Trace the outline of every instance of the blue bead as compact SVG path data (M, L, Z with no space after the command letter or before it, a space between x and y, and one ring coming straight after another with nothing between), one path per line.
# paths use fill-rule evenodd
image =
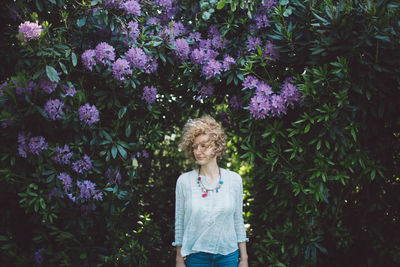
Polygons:
M223 184L223 181L218 182L221 184Z

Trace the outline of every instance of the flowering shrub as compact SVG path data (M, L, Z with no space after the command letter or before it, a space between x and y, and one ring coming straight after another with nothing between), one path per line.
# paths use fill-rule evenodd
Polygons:
M384 125L396 125L391 119L397 108L369 107L371 97L379 103L388 103L398 76L398 57L388 58L398 47L398 26L392 26L399 5L385 3L381 13L373 14L376 9L362 3L340 7L329 1L317 4L306 1L278 1L211 0L191 1L161 0L26 1L18 0L7 6L10 23L7 24L5 54L1 79L0 94L2 138L0 170L5 191L11 195L0 236L1 250L0 262L11 265L79 266L170 266L175 262L172 249L166 249L173 237L173 195L176 177L190 166L177 149L180 130L186 120L205 113L216 115L230 136L229 167L240 171L245 181L246 195L246 218L250 223L250 266L289 266L295 262L302 266L331 262L326 252L350 256L354 230L342 218L352 213L339 204L331 207L326 203L343 203L343 195L368 185L376 177L383 177L384 164L374 158L373 148L364 144L375 137L362 135L363 127L380 114L386 119ZM387 266L399 259L394 257L397 248L383 250L379 257L389 258ZM387 91L378 92L376 83L374 75L381 77ZM341 29L348 18L355 27ZM13 224L8 221L18 215L22 217ZM344 40L358 43L340 45ZM370 240L386 240L372 235ZM373 245L382 249L384 242ZM18 234L23 226L24 238ZM369 32L356 32L368 28Z

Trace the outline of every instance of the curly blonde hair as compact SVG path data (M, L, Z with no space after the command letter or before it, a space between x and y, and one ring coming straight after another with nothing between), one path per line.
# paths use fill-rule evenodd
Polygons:
M221 160L225 154L226 150L226 140L227 136L222 128L215 119L210 116L206 115L199 118L193 119L189 119L186 123L183 130L182 140L179 146L185 153L188 158L194 160L193 150L192 146L196 137L205 134L209 136L211 144L213 145L213 155L217 157L217 161Z

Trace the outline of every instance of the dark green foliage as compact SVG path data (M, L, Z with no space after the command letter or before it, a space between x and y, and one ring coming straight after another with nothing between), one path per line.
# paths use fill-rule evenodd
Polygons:
M0 123L14 122L1 128L0 153L0 266L35 266L34 253L43 247L43 266L174 266L175 251L171 244L174 238L174 201L175 183L179 174L193 167L178 149L180 132L186 120L205 114L211 114L221 121L229 136L228 153L220 165L239 172L245 181L245 215L250 240L248 244L249 266L395 266L400 264L399 226L400 166L400 106L400 5L394 1L280 1L268 14L271 26L258 31L250 28L259 9L259 1L230 0L216 1L181 1L176 17L191 31L198 31L205 37L211 25L216 25L227 44L220 56L230 54L237 62L230 70L206 80L200 67L175 58L173 44L158 36L161 25L149 25L145 22L158 9L149 1L140 1L143 15L137 18L118 9L104 8L103 1L17 0L2 5L0 82L9 82L0 98ZM149 75L136 68L124 83L114 79L111 68L96 65L91 72L82 65L81 54L101 42L107 42L115 47L116 58L122 57L129 48L121 36L121 27L136 19L141 29L137 44L159 63L158 71ZM302 102L287 110L287 115L255 121L247 107L255 91L242 89L242 82L249 74L271 85L274 92L278 92L286 78L290 77L303 95ZM70 173L74 183L71 192L77 195L76 181L91 180L103 193L103 200L71 202L57 176L62 172ZM88 173L76 174L70 167L54 163L55 147L69 144L75 162L86 153L92 159L93 167ZM18 154L18 134L22 131L45 137L50 147L37 156L30 154L25 159ZM248 53L247 40L255 36L271 41L280 51L279 61L264 58L261 46L253 53ZM23 21L38 21L44 29L41 38L23 43L17 39L18 27ZM51 96L38 88L30 94L17 94L16 84L26 86L29 81L38 82L45 77L60 84ZM97 106L101 121L89 127L80 121L78 108L87 103ZM52 121L43 107L49 98L61 98L65 106L63 119ZM158 91L157 101L149 106L141 97L144 86L155 86ZM214 85L214 94L197 102L200 88L198 82ZM245 108L237 110L228 105L231 96L241 96ZM121 183L110 182L105 176L108 168L121 173ZM76 95L68 98L62 89L63 84L76 88ZM143 149L149 153L148 158L143 155Z

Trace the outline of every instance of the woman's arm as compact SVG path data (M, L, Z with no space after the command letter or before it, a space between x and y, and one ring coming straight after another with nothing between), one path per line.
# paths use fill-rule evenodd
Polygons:
M181 246L177 246L176 249L176 267L185 267L184 259L181 255Z
M240 254L240 256L239 267L248 267L248 258L246 246L246 242L240 242L238 243Z

